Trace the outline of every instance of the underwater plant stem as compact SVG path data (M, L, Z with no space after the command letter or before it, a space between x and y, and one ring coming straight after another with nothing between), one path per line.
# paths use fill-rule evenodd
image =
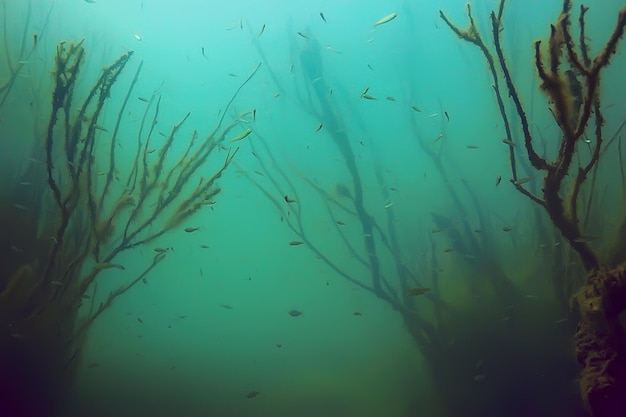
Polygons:
M119 287L116 291L111 291L105 301L101 302L99 306L92 315L91 311L88 317L74 333L73 338L76 339L80 337L89 327L92 322L104 311L108 308L117 297L123 294L145 278L150 271L165 257L165 253L157 253L153 258L152 263L140 274L132 281ZM93 307L93 297L92 299L92 309Z
M528 119L524 110L504 56L500 41L501 22L492 11L491 18L493 35L495 48L498 58L500 67L504 76L509 94L514 103L517 114L520 121L524 138L524 145L530 162L535 169L542 170L550 169L547 161L539 156L532 144L532 137L530 130ZM504 0L501 0L501 4L500 15L504 4ZM503 113L503 107L500 103L501 113ZM513 179L516 180L515 172L513 172ZM508 120L504 119L506 122L508 125Z
M58 119L58 113L63 108L68 109L71 103L71 93L84 56L84 50L80 41L77 45L70 45L67 53L62 45L57 46L56 63L55 86L52 98L52 108L45 139L46 163L47 181L60 212L60 222L42 275L41 282L47 282L52 272L58 252L62 244L64 235L69 222L70 214L66 202L62 200L61 191L54 177L54 166L52 157L54 142L54 129ZM74 64L68 67L68 63Z
M115 127L110 141L109 154L109 165L107 170L108 172L99 200L98 207L98 211L101 211L107 194L114 177L116 169L116 153L117 137L119 130L120 123L122 119L123 114L133 90L138 80L143 65L143 61L141 61L137 69L118 112Z

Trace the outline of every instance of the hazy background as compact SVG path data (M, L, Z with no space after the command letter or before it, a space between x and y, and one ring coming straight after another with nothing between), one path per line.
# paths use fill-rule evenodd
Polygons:
M83 355L84 364L70 409L83 416L404 416L410 405L423 404L424 411L438 409L421 356L398 316L389 306L339 277L304 246L292 247L287 242L297 240L259 190L244 175L260 168L248 145L260 133L297 186L311 236L356 274L367 272L352 261L340 241L323 240L333 235L334 226L303 179L310 178L331 194L337 184L350 182L347 171L324 129L316 133L319 122L302 110L289 88L280 89L264 64L236 100L232 116L255 107L254 133L243 142L235 163L220 183L222 191L213 210L204 210L184 225L201 228L192 234L179 230L153 244L174 249L143 284L118 299L95 323ZM39 33L49 12L51 19L39 46L0 116L3 175L16 171L44 128L49 104L55 45L60 41L85 39L87 58L82 75L85 89L103 69L128 49L136 52L118 85L127 85L141 60L144 64L134 95L148 98L157 88L162 97L159 125L165 133L190 110L186 131L209 132L229 97L260 61L259 47L283 86L292 86L300 70L296 52L308 42L298 32L316 39L323 48L324 80L330 87L359 154L368 208L374 215L384 213L386 204L367 166L382 165L387 185L396 189L393 199L406 265L429 248L430 212L455 213L430 160L423 155L406 120L417 117L420 133L431 144L443 129L442 112L447 111L445 158L457 172L453 181L470 181L494 215L494 224L513 226L518 245L514 248L508 235L500 237L508 268L523 270L536 242L525 241L530 203L507 183L511 173L487 67L478 49L457 39L438 16L440 8L462 27L466 27L466 1L321 1L229 1L85 0L33 1L28 32ZM502 39L525 103L529 104L545 138L555 133L543 96L537 93L532 57L532 41L545 38L560 9L560 1L507 1ZM592 45L602 45L612 29L620 1L594 1L587 20ZM113 289L154 256L151 247L130 251L119 257L130 275L106 270L99 280ZM9 50L19 40L25 24L27 0L3 0ZM618 88L604 91L608 120L625 113ZM124 127L134 133L146 103L131 98ZM475 1L474 15L488 40L487 18L496 1ZM116 87L103 121L112 123L126 87ZM620 53L604 77L614 79L625 69ZM395 10L397 19L373 29L373 23ZM33 121L32 100L38 100L42 115ZM359 98L366 85L378 101ZM464 277L453 273L449 277L451 288ZM358 238L360 229L347 223L348 233ZM300 318L288 315L291 308L302 311ZM261 392L255 399L245 398L249 391ZM497 175L504 177L501 186L494 188Z

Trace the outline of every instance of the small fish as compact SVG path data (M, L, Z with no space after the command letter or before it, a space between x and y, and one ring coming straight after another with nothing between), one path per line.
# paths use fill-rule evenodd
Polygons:
M323 127L323 123L320 123L315 131L315 133L319 132Z
M50 280L50 284L54 286L60 287L63 286L63 282L61 281L56 280L52 280L51 282Z
M361 97L362 97L368 93L370 87L368 86L366 86L363 91L362 90Z
M448 247L449 248L445 248L444 251L445 253L449 253L454 252L454 248Z
M525 177L527 178L516 179L518 180L512 180L512 183L515 185L521 185L526 183L530 181L532 179L529 177Z
M449 115L447 111L444 111L444 115L445 115L448 122L450 121Z
M276 92L273 97L274 98L278 98L280 96L280 92Z
M507 145L511 147L517 146L515 144L515 143L510 140L506 139L503 139L502 142Z
M203 57L206 58L207 58L205 52L205 47L201 47L201 52Z
M368 94L364 94L363 96L362 94L362 98L366 99L367 100L377 100L377 98L373 96Z
M251 391L246 394L246 398L251 399L252 399L258 396L261 393L258 391Z
M319 14L322 20L326 23L327 23L326 19L323 13L324 12L320 12Z
M422 112L421 109L420 110L417 106L413 105L411 107L414 111L418 112Z
M496 180L496 185L495 183L496 188L501 182L502 178L501 176L498 176Z
M417 296L422 295L432 290L430 289L432 288L414 288L407 291L406 290L406 295L409 296Z
M145 277L143 278L142 279L142 283L145 285L149 284L148 283L147 279Z
M249 128L245 130L244 131L234 138L230 140L231 144L233 142L240 141L247 137L252 133L252 129Z
M24 211L29 211L29 208L24 205L16 203L17 204L12 204L12 208L13 207L19 210Z
M95 129L98 130L105 132L109 132L107 131L109 130L104 127L96 124L95 126L94 124Z
M309 39L309 37L305 34L304 33L299 31L300 32L297 32L298 35L305 39Z
M200 227L188 227L184 229L185 232L190 233L194 232L200 229L198 228Z
M143 320L139 317L137 317L137 321L141 324L143 324Z
M137 97L139 101L145 102L149 102L147 101L149 100L143 97L139 96L140 97Z
M508 226L505 226L501 229L505 232L509 232L512 231L512 227Z
M107 269L116 268L121 270L125 270L125 268L123 265L110 263L106 262L102 262L100 263L95 263L92 267L93 269L98 271Z
M393 202L389 202L384 205L384 209L387 209L391 207L396 203L392 201Z
M576 243L587 243L597 239L597 237L591 236L580 236L578 237L573 239L572 241Z
M326 50L339 54L343 53L339 50L330 46L331 45L326 45L325 48Z
M294 203L298 201L294 199L290 199L288 195L284 195L284 198L285 202L290 203Z
M300 241L293 241L289 242L289 245L292 246L298 246L304 244L304 242Z
M372 71L374 71L373 67L369 64L367 64L367 67Z
M97 2L94 0L85 0L85 2L90 4L94 4Z
M439 233L443 231L443 229L439 228L433 228L432 230L431 228L431 233Z
M264 24L263 24L257 36L258 37L260 37L263 33L265 29L266 25Z
M138 41L141 41L142 40L141 36L137 34L133 34L134 38Z
M373 26L376 27L384 24L389 22L397 17L397 13L395 12L392 13L380 19L376 22L375 22Z
M220 308L221 307L228 310L233 310L234 308L234 307L228 304L220 304Z
M477 149L480 147L476 145L467 145L466 147L469 149Z
M346 223L340 220L338 220L337 219L336 224L344 226L342 225L346 225L344 224Z
M437 137L433 142L433 144L437 143L443 136L443 132L440 132L438 136Z
M281 348L282 346L283 345L279 343L275 345L277 348Z
M301 311L294 309L293 309L288 312L288 313L290 316L295 317L301 316L303 313Z
M389 101L394 102L397 100L392 96L387 96L386 99Z
M158 253L164 253L169 249L162 248L158 247L160 248L155 248L154 251Z
M356 311L352 314L355 316L362 316L362 313L358 311Z

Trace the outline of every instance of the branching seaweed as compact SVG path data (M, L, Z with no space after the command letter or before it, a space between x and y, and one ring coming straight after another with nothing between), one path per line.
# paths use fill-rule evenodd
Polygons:
M125 53L106 67L84 95L82 67L86 56L83 42L59 42L56 50L49 118L42 143L45 157L41 166L49 191L40 196L36 209L42 213L55 213L54 219L41 225L41 235L32 238L44 240L41 257L13 269L0 286L0 323L4 329L11 329L11 335L0 333L0 343L30 343L34 350L45 349L51 363L50 370L57 373L51 380L64 379L57 385L65 386L77 363L82 344L91 325L116 299L141 282L167 255L168 249L156 247L152 261L107 294L99 294L98 279L104 271L115 271L119 274L129 273L117 258L125 251L155 243L157 239L174 230L203 208L213 205L221 190L219 181L234 160L238 149L225 144L225 137L241 123L236 120L224 126L226 118L224 113L218 120L214 129L200 141L195 130L181 152L174 146L184 134L189 113L173 126L161 145L152 137L161 116L160 98L156 92L146 106L134 153L123 128L125 109L140 75L142 63L138 67L121 104L111 104L111 98L134 52ZM118 105L114 128L110 134L103 121L105 108ZM124 166L116 149L122 141L134 156L132 164ZM226 104L225 114L241 90L257 72L258 66L241 84ZM220 149L228 150L222 162L217 154ZM82 308L87 299L91 306Z
M618 315L626 308L626 277L623 264L612 269L603 265L581 229L581 217L579 200L583 186L591 173L595 173L606 146L603 129L605 124L600 95L601 72L609 65L626 28L626 7L619 11L614 30L599 54L592 58L586 41L585 15L589 8L581 5L578 21L579 31L578 45L572 33L571 0L564 0L560 16L550 28L550 35L545 50L540 40L535 43L535 68L542 83L540 87L549 99L549 108L561 134L557 155L552 161L541 155L530 131L529 117L524 108L500 43L502 28L501 20L504 1L500 2L498 14L491 12L492 34L500 72L495 69L493 58L481 37L468 8L470 22L469 29L461 30L440 11L441 16L455 34L464 40L480 47L489 65L493 78L499 108L507 133L507 138L511 140L509 122L503 106L503 95L496 81L502 75L522 128L526 157L535 169L544 173L542 195L532 194L517 180L514 169L511 181L517 190L545 208L553 224L578 254L588 275L586 284L573 296L573 303L581 318L576 334L578 362L584 367L581 380L581 394L594 416L619 416L623 411L625 405L622 393L626 386L626 352L623 347L624 329L619 323ZM588 161L584 164L579 154L583 141L589 145L590 153ZM511 159L512 167L518 157L511 145ZM588 196L592 196L597 183L595 176ZM586 130L592 130L594 141L586 139ZM591 209L591 197L588 197L586 219Z

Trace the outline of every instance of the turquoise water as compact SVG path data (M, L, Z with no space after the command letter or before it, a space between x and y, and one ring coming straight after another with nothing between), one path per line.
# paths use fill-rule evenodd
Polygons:
M181 416L294 417L518 416L585 415L579 398L573 344L576 316L571 313L567 301L585 277L579 260L540 208L513 187L508 147L485 59L476 47L458 39L439 16L440 9L463 29L468 25L465 1L213 1L101 0L25 1L3 0L3 48L7 61L0 62L0 86L20 64L15 83L0 96L0 191L3 204L17 204L11 191L31 164L42 164L41 149L50 112L56 44L84 39L86 56L75 95L83 98L104 69L126 51L134 52L99 117L94 162L106 168L119 108L124 108L117 136L115 177L126 178L132 169L142 118L154 115L157 97L160 108L149 160L153 165L172 127L190 113L168 153L169 168L183 155L195 130L201 139L211 132L226 109L225 124L237 123L182 192L184 198L239 148L218 184L222 191L196 213L153 241L120 252L111 262L124 267L103 270L87 293L97 302L143 272L161 247L167 254L141 282L119 297L95 320L83 344L76 379L60 413L70 416ZM533 62L533 41L546 38L561 9L560 1L505 2L502 43L539 151L554 159L560 134L541 91ZM582 199L595 195L583 232L605 260L624 212L622 151L617 139L608 146L596 175L598 186L583 188ZM623 54L618 52L602 77L606 140L620 130L624 115ZM613 28L620 2L605 0L591 5L586 25L593 57L601 49ZM518 176L532 192L540 194L542 177L524 159L520 126L512 105L507 102L518 159ZM488 15L498 3L478 0L471 11L489 48L493 51ZM150 224L146 235L167 227L167 217ZM111 193L124 194L124 180L114 180ZM584 165L590 153L581 142L580 159ZM78 309L81 318L89 315L88 303ZM83 270L87 274L95 260L88 259ZM226 104L243 84L230 108ZM111 211L116 199L104 204Z

